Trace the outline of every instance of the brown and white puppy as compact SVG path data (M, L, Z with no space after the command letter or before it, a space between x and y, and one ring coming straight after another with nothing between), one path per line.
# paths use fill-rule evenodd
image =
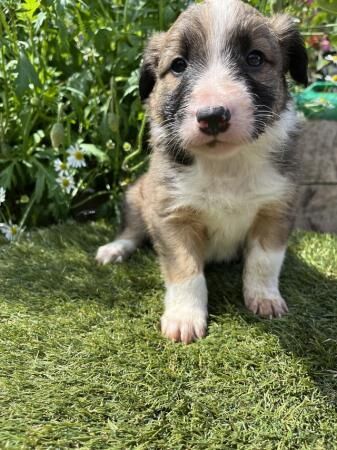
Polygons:
M167 32L154 35L146 48L140 79L140 94L146 105L150 120L152 155L149 170L126 193L126 227L115 241L99 248L96 257L99 263L120 262L138 247L146 237L150 237L158 254L166 285L165 310L161 320L162 334L173 340L188 343L205 335L207 323L207 289L203 270L206 262L229 260L244 251L243 295L247 309L263 317L278 317L287 312L287 306L279 291L278 280L292 223L297 171L293 145L297 122L285 79L287 71L299 83L307 84L307 58L301 37L289 17L284 15L267 18L240 0L207 0L203 3L190 6Z

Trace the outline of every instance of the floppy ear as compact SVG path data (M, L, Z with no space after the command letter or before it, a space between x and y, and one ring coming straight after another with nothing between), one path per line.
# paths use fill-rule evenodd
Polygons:
M151 37L148 43L144 52L142 65L140 69L139 87L140 97L143 102L148 98L152 91L156 82L157 76L157 70L160 54L162 47L164 39L165 33L157 33Z
M292 78L298 83L306 85L308 84L307 68L308 68L308 59L303 40L294 22L291 17L285 14L277 15L271 18L271 25L278 38L283 53L284 65L284 73L289 71Z

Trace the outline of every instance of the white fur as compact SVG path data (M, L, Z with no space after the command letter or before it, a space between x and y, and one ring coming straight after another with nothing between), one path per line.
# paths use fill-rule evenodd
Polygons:
M136 243L132 240L128 239L119 239L103 246L99 247L96 255L96 261L104 265L110 262L120 263L134 251L136 247Z
M287 307L279 292L278 280L285 253L285 248L275 249L264 249L257 240L249 243L249 248L246 257L244 272L244 295L246 306L255 313L259 312L264 316L279 316L287 311Z
M230 48L226 49L226 44L228 37L237 27L237 18L239 9L243 7L242 3L236 0L210 1L207 12L210 16L209 20L212 25L208 30L209 36L206 49L208 53L207 66L200 66L198 78L193 86L189 101L186 105L185 117L178 131L183 147L189 148L193 152L213 152L220 149L222 143L227 143L226 147L222 146L223 151L233 146L242 144L250 140L254 127L254 112L255 108L253 98L245 82L238 79ZM196 118L197 111L205 107L216 106L221 105L230 111L231 116L229 129L215 137L219 143L212 149L204 147L214 140L214 136L209 136L201 131Z
M223 52L223 43L226 42L226 34L229 34L238 27L238 22L237 24L240 9L242 9L242 3L236 0L212 0L208 1L212 24L210 31L211 33L211 37L210 41L212 44L210 51L216 57Z
M280 145L288 136L288 132L292 130L296 123L296 115L291 109L281 114L281 119L266 131L256 142L238 148L229 156L216 159L198 156L194 165L185 170L183 174L177 173L172 191L172 195L175 199L172 209L190 207L200 212L208 231L209 237L206 259L218 261L231 259L243 242L259 209L271 202L283 201L292 187L288 179L279 173L273 166L270 156L276 146L279 152Z
M167 283L166 287L167 289L165 297L165 311L162 317L161 322L162 331L164 335L173 340L180 340L186 343L190 342L194 339L204 336L207 324L207 290L205 278L203 274L199 274L181 283Z

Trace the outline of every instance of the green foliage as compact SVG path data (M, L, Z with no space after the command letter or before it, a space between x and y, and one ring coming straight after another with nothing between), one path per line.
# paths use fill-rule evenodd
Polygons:
M145 119L138 96L138 70L145 41L153 31L166 29L187 4L189 0L176 0L172 2L145 0L2 0L0 8L0 185L7 190L6 207L0 211L3 221L23 224L22 219L29 225L46 224L71 217L81 218L111 216L119 211L116 207L122 187L131 182L147 162ZM333 37L336 32L336 25L333 0L317 0L312 4L299 0L250 0L251 4L267 14L283 10L299 18L303 34L324 33L328 29ZM54 166L55 159L65 162L68 156L67 149L77 142L85 152L86 165L68 174L74 185L70 193L61 189ZM312 51L313 66L316 57Z
M138 71L144 42L153 31L166 28L186 5L186 1L175 1L172 5L150 1L112 1L108 0L90 1L61 0L51 1L29 0L18 2L7 0L1 4L0 19L0 147L0 186L7 189L7 204L14 222L19 221L27 207L27 195L30 207L29 224L44 224L74 215L78 217L87 216L93 210L99 209L99 214L112 214L121 186L130 182L146 160L142 147L145 120L138 97ZM69 195L62 192L56 181L57 177L53 164L56 158L66 159L66 149L78 141L86 152L87 167L75 172L76 189ZM50 135L55 136L55 123L64 128L63 137L53 149Z

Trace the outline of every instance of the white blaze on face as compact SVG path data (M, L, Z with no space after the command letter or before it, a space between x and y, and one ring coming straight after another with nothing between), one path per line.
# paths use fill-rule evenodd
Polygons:
M243 5L241 1L235 0L210 0L206 2L209 13L209 23L211 24L210 31L210 37L211 47L214 48L217 55L223 51L223 45L227 38L238 25L238 19L242 13Z
M231 49L226 47L226 43L237 26L238 16L242 4L236 0L214 0L208 2L208 23L210 27L207 44L207 67L202 69L202 73L193 88L186 111L186 117L181 126L180 133L184 145L190 149L204 146L214 140L214 136L208 136L200 131L196 117L197 111L205 107L222 106L230 111L231 117L229 128L224 132L217 135L215 140L230 145L236 145L245 143L251 140L254 127L254 108L252 96L244 82L236 77L233 62L230 57Z

